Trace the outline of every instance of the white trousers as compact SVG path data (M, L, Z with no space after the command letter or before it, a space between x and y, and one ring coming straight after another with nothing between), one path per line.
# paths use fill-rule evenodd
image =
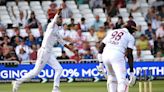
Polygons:
M26 74L21 78L17 80L17 83L20 84L31 79L32 78L33 78L39 74L42 69L43 69L46 64L47 64L52 67L55 71L54 80L54 87L57 87L55 86L59 87L60 83L60 77L62 73L63 68L62 67L59 63L56 58L52 53L52 52L43 48L40 48L38 51L37 57L38 57L36 61L35 67L29 72Z
M112 52L106 53L107 52L103 53L102 58L103 58L103 62L107 71L108 77L107 86L108 92L127 92L128 88L126 77L126 65L124 56L121 54L115 54L118 52Z

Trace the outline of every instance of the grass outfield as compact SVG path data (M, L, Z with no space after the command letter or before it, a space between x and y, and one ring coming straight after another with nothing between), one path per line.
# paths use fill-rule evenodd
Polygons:
M106 82L96 82L98 83L90 82L76 82L70 83L62 82L61 85L61 91L64 92L107 92L106 89ZM37 83L24 83L21 87L18 92L51 92L52 87L52 83L43 83L45 84ZM163 81L159 80L161 81L153 81L153 85L152 86L153 92L164 92L164 79ZM8 84L4 84L0 83L0 92L11 92L11 88L12 88L11 84L7 83ZM134 87L130 88L130 91L128 92L138 92L138 82Z

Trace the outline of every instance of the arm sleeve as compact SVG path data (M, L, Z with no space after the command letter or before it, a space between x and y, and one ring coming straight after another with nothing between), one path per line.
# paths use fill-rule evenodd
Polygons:
M63 39L61 35L58 33L60 32L57 33L58 41L59 43L64 46L66 43Z
M109 35L108 35L101 41L105 44L109 43L108 42Z
M53 28L56 23L57 19L59 15L57 13L49 24L48 26L49 28Z
M135 40L133 36L130 35L129 37L128 48L129 48L133 49L135 44Z

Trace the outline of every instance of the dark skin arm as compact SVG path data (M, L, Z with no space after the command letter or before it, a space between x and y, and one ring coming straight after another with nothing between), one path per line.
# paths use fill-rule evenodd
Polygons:
M103 48L104 50L105 44L103 43L101 43L99 49L99 54L102 54L103 52ZM101 61L99 61L99 63L104 63Z
M65 44L64 47L68 48L70 51L75 52L75 51L71 45L69 45Z
M128 63L130 68L130 72L133 72L133 61L134 63L133 58L133 53L132 55L133 49L129 48L127 48L127 53Z
M103 43L101 43L99 49L99 53L102 54L103 52L103 48L104 50L105 44Z

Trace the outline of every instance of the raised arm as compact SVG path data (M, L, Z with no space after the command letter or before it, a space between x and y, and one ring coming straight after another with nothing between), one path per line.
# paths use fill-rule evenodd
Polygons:
M11 6L11 10L14 17L15 18L16 18L16 14L14 12L14 8L15 7Z
M63 8L59 8L56 14L52 20L49 24L50 27L54 27L54 26L56 23L58 17L62 9Z

